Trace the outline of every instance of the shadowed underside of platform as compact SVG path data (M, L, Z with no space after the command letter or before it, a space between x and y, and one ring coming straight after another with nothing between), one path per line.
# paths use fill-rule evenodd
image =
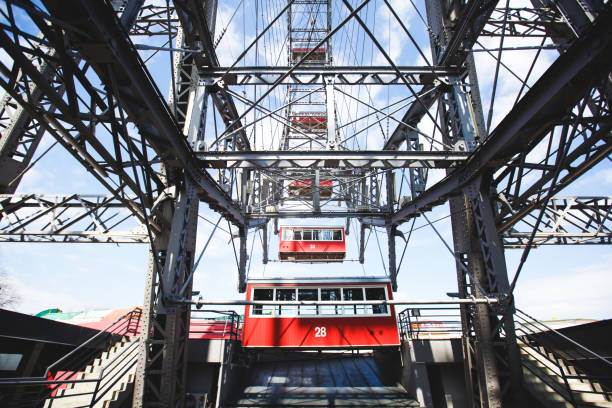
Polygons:
M225 406L249 407L269 406L419 406L418 402L409 395L401 385L387 379L377 365L373 357L333 357L329 358L284 361L264 362L253 365L233 400Z

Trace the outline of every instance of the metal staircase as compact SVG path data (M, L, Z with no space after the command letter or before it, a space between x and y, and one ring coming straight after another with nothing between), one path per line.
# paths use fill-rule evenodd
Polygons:
M138 356L139 337L122 337L120 341L114 344L109 350L104 352L90 364L86 366L83 372L77 374L75 380L81 381L68 384L65 388L60 389L50 398L46 400L44 407L68 408L80 406L99 407L109 408L118 407L131 395Z
M612 362L581 345L561 333L517 309L515 316L517 324L516 330L517 338L520 348L524 386L538 401L546 407L612 407L612 390L610 386L612 375L604 376L596 376L589 374L589 370L585 370L585 361L591 366L595 363L604 367L608 373L612 373Z
M66 407L119 407L131 393L138 358L141 309L135 308L101 330L95 335L49 366L40 377L0 378L0 395L4 394L9 398L2 400L1 405L8 408L29 407L61 408Z

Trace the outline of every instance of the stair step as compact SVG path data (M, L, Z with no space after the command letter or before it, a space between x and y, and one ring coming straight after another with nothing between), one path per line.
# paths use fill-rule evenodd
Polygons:
M559 367L545 357L537 353L535 350L522 348L520 351L523 357L536 362L540 364L556 374L557 375L561 375L561 371Z
M541 402L545 401L547 406L571 407L573 405L566 400L562 396L570 397L567 387L563 379L559 374L558 368L554 370L550 368L550 362L546 361L543 356L534 355L533 352L529 353L524 347L521 351L523 362L524 383ZM591 384L583 382L577 379L568 379L568 384L572 392L572 396L579 405L583 404L604 407L609 406L612 408L612 402L606 400L604 395L588 391L593 391ZM545 378L545 382L527 368L528 367Z
M88 366L86 371L78 374L77 379L98 379L104 369L105 378L101 384L97 382L75 383L65 389L60 390L56 393L57 397L46 401L44 406L48 407L52 401L52 407L59 408L65 408L90 405L94 390L98 387L98 391L104 392L104 395L98 395L99 400L93 408L112 407L120 407L112 401L123 403L126 395L131 389L135 376L136 364L132 365L119 381L113 384L115 379L111 376L126 369L128 365L134 362L138 354L137 338L122 338L117 344L110 347L108 351L102 353L100 357L96 358L92 364ZM120 353L124 353L117 360L113 361ZM110 399L110 405L106 404ZM131 348L127 349L131 344Z
M543 365L531 360L524 362L529 365L531 368L536 370L541 373L551 377L557 378L559 380L557 382L565 387L565 382L562 376L548 369ZM596 391L591 384L572 378L568 378L567 382L570 388L575 391L582 391L587 392Z
M595 402L606 401L602 394L599 394L595 392L590 384L574 379L568 379L568 385L573 392L576 399L582 401ZM530 365L531 368L538 373L547 377L549 381L553 381L558 388L562 390L566 390L567 386L561 376L551 375L540 367L534 367ZM529 372L532 376L538 378L535 374Z

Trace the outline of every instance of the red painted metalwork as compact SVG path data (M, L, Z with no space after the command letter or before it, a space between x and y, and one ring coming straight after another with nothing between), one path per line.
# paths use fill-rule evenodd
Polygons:
M246 306L245 311L243 346L249 348L308 348L312 349L333 348L338 349L387 347L400 345L394 306L341 305L309 306ZM287 300L287 294L293 288L299 301L302 293L312 294L312 290L316 290L320 300L333 292L342 293L342 300L346 297L345 292L355 294L360 288L367 298L369 294L384 294L384 298L392 300L392 293L389 281L385 279L367 279L353 278L335 281L331 280L288 281L284 280L254 281L250 280L247 285L247 300L264 300L258 298L271 296L265 291L273 289L272 295L274 300ZM286 318L283 313L289 314Z
M280 227L279 260L297 262L301 261L310 262L341 262L345 259L346 253L346 249L344 228L340 227L318 227L285 226Z

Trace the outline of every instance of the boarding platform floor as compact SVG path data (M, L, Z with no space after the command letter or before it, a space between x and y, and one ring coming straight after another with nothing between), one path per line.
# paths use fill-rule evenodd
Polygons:
M243 378L242 384L237 388L233 398L223 406L244 407L326 406L358 406L363 407L386 406L419 407L418 402L408 394L402 386L391 379L377 364L372 356L353 356L323 355L316 358L311 358L253 363Z

